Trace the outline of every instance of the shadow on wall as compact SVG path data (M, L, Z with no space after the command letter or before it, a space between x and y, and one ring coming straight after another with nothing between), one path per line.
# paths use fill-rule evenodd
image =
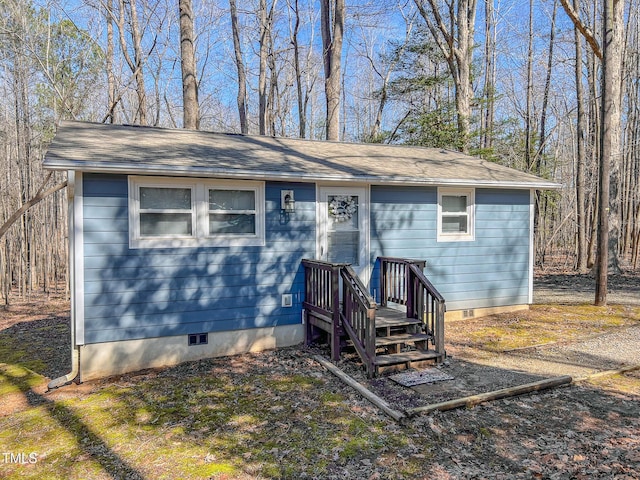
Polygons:
M85 343L95 343L165 337L205 332L222 332L300 324L304 289L304 274L301 260L315 253L315 186L293 183L268 183L266 189L266 245L261 247L211 247L168 249L130 249L128 243L127 177L93 175L85 178L85 217L91 217L85 232ZM280 208L280 189L294 189L296 193L296 213L283 218ZM284 293L292 295L293 306L289 307L281 305ZM102 222L96 221L100 216L104 217Z

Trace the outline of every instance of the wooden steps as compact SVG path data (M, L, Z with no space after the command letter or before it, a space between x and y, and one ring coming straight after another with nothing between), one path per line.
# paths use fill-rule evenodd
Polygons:
M392 345L403 344L407 344L419 342L424 342L429 340L431 336L424 334L418 334L405 333L401 334L386 336L380 336L376 337L376 347L380 347Z
M303 304L305 319L305 343L309 344L319 338L326 338L331 348L331 358L335 361L339 360L343 348L347 346L354 349L361 360L368 376L372 377L384 370L396 370L422 366L425 362L438 363L444 360L446 353L444 346L444 314L446 310L444 298L424 275L425 261L399 258L379 257L381 273L380 282L380 297L382 306L376 304L369 291L349 264L309 259L302 259L305 275L305 298Z
M376 374L384 372L396 371L411 368L419 368L429 364L436 363L443 360L443 355L429 349L429 342L433 338L422 331L423 325L419 320L406 317L406 312L400 309L385 307L377 307L375 320L376 324L376 353L375 364Z
M436 363L441 360L442 355L434 351L423 351L415 350L412 351L390 354L376 356L375 364L377 373L390 372L413 368L419 368Z

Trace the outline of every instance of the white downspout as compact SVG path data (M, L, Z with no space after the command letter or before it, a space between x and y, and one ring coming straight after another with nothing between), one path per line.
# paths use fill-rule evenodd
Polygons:
M533 286L534 278L535 256L535 234L534 230L535 224L534 220L535 216L535 196L536 190L530 189L529 221L529 265L528 280L529 284L528 293L528 304L533 305Z
M70 330L71 338L71 356L72 368L70 372L65 375L52 380L48 384L48 389L51 390L62 386L74 380L79 375L79 347L76 341L76 302L77 298L76 283L76 259L75 255L76 251L76 228L75 221L76 217L75 213L76 207L75 201L76 179L75 172L69 170L68 175L67 193L68 203L68 223L69 261L70 289L71 297L70 301L71 307Z

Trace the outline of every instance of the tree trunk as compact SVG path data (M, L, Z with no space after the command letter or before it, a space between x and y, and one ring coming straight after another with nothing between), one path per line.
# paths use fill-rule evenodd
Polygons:
M538 146L535 156L534 162L535 166L534 170L536 174L541 175L544 161L544 153L546 148L547 140L546 123L553 68L553 64L556 26L557 6L557 0L554 0L549 40L549 45L546 77L543 95L543 99L540 117L540 130Z
M131 20L131 35L133 40L135 69L134 74L136 81L138 101L138 110L136 115L140 125L147 125L147 104L145 82L143 69L144 57L142 47L142 36L140 30L138 19L136 0L129 0Z
M611 167L614 162L619 163L621 151L621 98L622 36L624 3L620 0L604 0L602 20L602 46L600 47L594 35L580 20L573 6L568 4L568 0L560 1L577 28L581 31L592 48L595 55L602 59L600 118L599 172L598 215L598 229L596 267L595 305L606 305L607 301L609 262L613 262L613 266L617 267L617 217L613 223L614 231L610 232L610 221L614 215L610 212L612 205L610 191L612 181L611 176L615 171Z
M588 248L586 236L587 226L585 207L585 167L586 157L585 144L587 140L586 135L586 118L584 108L583 74L582 63L582 36L578 28L575 28L574 38L575 42L576 61L575 66L575 83L577 110L576 166L576 202L577 224L577 269L579 273L587 273ZM578 4L579 0L574 0L574 8L578 9Z
M136 91L138 99L138 105L133 122L137 122L141 125L147 125L146 111L147 107L145 82L143 68L143 55L141 43L141 35L138 22L136 0L130 0L126 3L125 0L120 0L119 5L119 12L118 23L120 44L123 55L134 77L136 84ZM125 39L126 25L125 27L126 8L127 3L129 5L130 25L130 34L132 39L134 55L133 60L129 54L127 43Z
M246 75L241 46L237 10L235 0L229 0L231 21L235 58L238 80L238 85L237 102L241 132L243 134L248 134L247 110Z
M294 0L293 8L288 0L289 8L294 10L295 14L295 21L291 33L291 41L293 48L294 64L294 68L296 83L297 102L299 129L299 138L305 138L306 134L306 107L303 94L302 81L302 76L300 62L300 52L298 40L298 37L300 25L300 19L299 4L298 0Z
M258 118L259 130L259 135L266 135L267 117L267 88L266 84L267 74L268 37L267 12L266 0L260 0L259 7L260 30L259 51L259 75L258 86L259 108Z
M611 251L611 241L609 227L611 212L610 193L611 175L611 164L620 153L620 88L621 46L622 7L623 3L619 0L604 0L603 24L602 69L602 91L601 99L602 121L599 180L600 185L599 204L597 274L595 297L595 305L607 305L608 274L610 255L615 253Z
M493 0L485 0L485 19L484 82L483 95L484 99L481 130L481 149L492 149L494 115L495 111L496 45L496 29Z
M107 87L108 91L108 108L107 119L111 124L116 123L116 115L115 111L118 101L116 98L116 87L114 69L114 42L113 19L113 0L106 0L105 7L106 11L107 37L106 60Z
M180 32L181 64L183 95L183 126L187 129L199 129L199 114L198 91L197 73L195 51L194 19L193 14L192 0L179 0Z
M321 0L321 29L323 45L323 55L325 79L326 114L326 139L335 141L339 140L340 124L339 114L341 94L341 61L345 11L345 0Z
M454 50L456 53L456 59L459 71L458 80L456 87L456 100L458 119L458 130L462 144L461 150L466 153L469 153L471 106L473 95L473 91L471 75L471 70L473 59L476 0L461 0L458 9L458 50Z
M599 68L598 55L590 48L587 54L587 66L589 94L588 106L589 108L588 123L589 127L588 136L588 147L587 158L589 161L588 170L589 176L596 187L589 192L589 199L587 203L590 207L591 211L587 218L591 220L588 228L590 233L589 238L588 256L587 265L589 269L594 268L596 261L597 243L598 227L597 229L599 206L598 208L599 190L598 178L601 135L601 115L599 99L600 97L600 89L597 74Z
M528 42L527 69L526 102L525 119L525 163L529 171L534 171L535 169L533 154L532 140L533 136L533 125L534 121L533 116L533 39L534 35L533 26L533 4L534 0L529 0ZM536 205L538 206L538 200L539 196L537 194L536 199ZM538 213L536 214L536 223L538 218ZM539 210L536 207L536 213Z

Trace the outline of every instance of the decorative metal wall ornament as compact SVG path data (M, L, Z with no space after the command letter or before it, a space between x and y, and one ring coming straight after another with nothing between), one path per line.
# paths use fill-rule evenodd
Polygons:
M344 195L335 195L329 204L329 214L339 222L345 222L351 219L358 208L357 199L352 196Z

